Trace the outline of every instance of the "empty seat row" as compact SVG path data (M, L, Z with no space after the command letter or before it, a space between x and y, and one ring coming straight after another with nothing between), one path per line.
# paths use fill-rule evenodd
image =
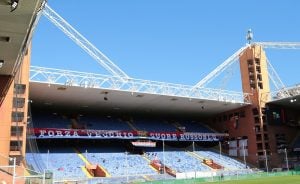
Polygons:
M148 118L144 118L134 117L129 120L123 120L120 118L109 116L98 116L93 114L87 115L77 115L73 118L74 114L72 117L57 113L52 113L45 111L42 112L33 110L32 113L32 117L35 128L48 128L79 129L83 129L106 130L125 130L130 131L135 129L141 131L166 132L174 132L179 130L179 126L184 127L186 132L195 132L210 133L214 132L201 124L195 121L182 120L182 121L176 123L157 118L157 119Z

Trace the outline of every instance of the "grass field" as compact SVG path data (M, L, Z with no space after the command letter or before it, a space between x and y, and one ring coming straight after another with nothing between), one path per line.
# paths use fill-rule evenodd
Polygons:
M262 178L251 179L243 180L236 180L226 181L212 182L208 182L211 184L220 184L218 183L227 184L300 184L300 175L293 175L291 176L278 176ZM207 183L206 181L205 183Z
M191 180L173 180L157 181L143 182L143 184L300 184L300 175L289 175L285 176L269 176L265 177L265 176L249 179L235 180L227 180L212 182L206 182L199 180L195 179L197 180L189 179Z

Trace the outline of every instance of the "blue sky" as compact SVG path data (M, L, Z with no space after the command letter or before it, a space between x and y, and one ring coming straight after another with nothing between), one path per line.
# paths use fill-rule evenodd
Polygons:
M255 0L249 1L185 0L110 0L86 1L48 0L48 4L71 24L126 73L131 77L151 80L194 85L246 43L245 34L250 27L254 33L254 41L300 41L300 1L295 0L277 1L263 1ZM44 17L42 17L35 33L32 46L32 65L105 74L109 74L80 48ZM288 86L300 83L300 50L287 51L283 50L267 50L267 55L283 81ZM214 84L225 89L240 90L240 81L238 67L234 67L234 71L230 80L226 85ZM215 83L222 81L223 76L219 76Z

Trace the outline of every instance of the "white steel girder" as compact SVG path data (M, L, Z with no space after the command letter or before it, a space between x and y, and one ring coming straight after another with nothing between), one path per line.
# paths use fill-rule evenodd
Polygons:
M294 96L300 95L300 86L299 84L291 87L288 87L283 90L281 89L277 91L274 91L270 93L271 95L271 101L274 101L286 98L290 98L290 97L292 98Z
M278 74L268 59L269 58L266 58L268 71L268 75L270 79L273 83L276 89L277 90L286 88L285 87L285 86L281 79L280 78Z
M286 87L280 78L278 74L268 59L267 57L267 59L268 75L270 79L270 80L274 85L276 89L276 91L271 93L272 99L273 97L278 98L286 98L292 96L292 93L289 92L290 88L286 88ZM300 49L300 42L257 42L253 43L253 44L261 46L264 48L275 49Z
M214 79L231 65L236 61L238 60L238 58L243 52L246 48L251 46L254 45L258 45L264 47L262 48L279 49L300 49L300 42L255 42L251 44L248 44L237 51L211 72L194 86L194 88L200 87L204 87L205 86ZM277 89L284 88L284 85L279 77L277 73L269 62L268 61L268 66L269 66L271 70L271 74L269 74L270 78L274 84Z
M253 44L262 46L263 48L278 49L300 49L300 42L254 42Z
M237 61L241 53L243 53L245 49L249 47L251 45L247 45L241 48L228 58L221 64L211 72L194 86L194 88L204 87L215 78L225 70L236 61Z
M129 78L129 76L116 65L106 56L90 42L82 35L57 13L46 4L45 5L43 11L43 15L62 31L73 41L85 51L93 58L104 68L114 76L118 77L123 80L125 80Z
M116 90L131 92L135 92L152 94L172 96L188 98L193 99L204 99L222 101L226 103L230 102L235 103L247 104L251 103L249 98L250 94L247 94L239 92L216 89L208 88L193 88L193 86L178 84L145 80L131 78L126 80L122 80L118 77L98 74L79 72L73 71L56 69L48 68L43 67L31 66L30 71L30 82L38 82L52 84L58 84L68 86L78 86L86 88L94 88Z
M248 44L241 48L210 73L194 86L176 84L144 80L136 79L132 79L91 43L76 30L51 8L46 3L43 10L43 14L47 18L60 29L72 40L84 50L102 66L114 76L100 75L96 74L54 69L38 67L32 67L30 71L33 73L30 79L40 81L38 82L56 83L61 84L62 79L64 85L77 85L85 87L91 87L106 88L116 90L122 90L134 92L140 92L175 96L179 96L193 98L203 98L216 100L216 99L220 100L220 96L226 100L230 99L241 103L245 102L250 103L244 98L250 94L242 95L241 99L237 100L234 98L243 93L231 92L217 89L203 88L206 85L235 62L237 61L239 57L244 51L248 47L252 45L259 45L264 48L287 49L300 49L300 42L255 42L251 44ZM278 75L269 61L267 62L270 69L269 76L277 89L281 89L282 92L288 96L284 85ZM43 82L35 78L38 76L43 76Z

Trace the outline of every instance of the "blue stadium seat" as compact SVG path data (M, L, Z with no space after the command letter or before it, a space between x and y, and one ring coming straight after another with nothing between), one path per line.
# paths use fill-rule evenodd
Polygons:
M180 125L184 126L187 132L194 132L209 133L214 133L214 132L200 123L199 122L191 121L180 121Z
M202 164L202 161L193 157L189 155L184 151L180 150L176 150L172 151L166 151L163 153L162 151L150 152L146 152L146 153L151 160L153 160L158 159L168 167L169 167L177 172L182 173L182 172L199 171L210 171L210 168Z
M96 116L90 115L86 115L88 116L84 116L80 117L80 122L87 125L87 129L104 130L132 130L132 129L126 122L121 120L114 117Z
M159 120L143 119L138 118L134 120L132 124L139 130L146 131L168 132L172 131L176 131L176 127L171 124L167 122L162 120Z
M85 163L79 158L77 153L73 150L70 148L53 148L49 150L49 154L46 152L40 153L44 163L45 163L46 167L45 169L49 169L49 170L53 171L54 177L56 179L67 179L84 178L86 177L81 168L81 167L85 166Z
M111 148L106 148L103 150L105 148L90 148L88 149L87 150L87 154L82 148L81 150L88 160L90 162L93 164L98 164L105 168L109 174L110 173L113 176L139 175L148 174L156 174L156 172L149 167L149 164L141 155L125 153L125 150L120 150L122 149L117 150L117 148L109 149Z
M40 112L36 113L33 112L32 118L34 123L34 127L37 128L70 128L71 124L71 120L63 116L56 114L48 113L44 112Z
M224 155L219 156L221 155L218 153L216 153L212 151L197 151L196 153L205 158L211 159L216 163L222 166L226 169L232 170L245 169L245 167L244 163L242 163L236 160Z

